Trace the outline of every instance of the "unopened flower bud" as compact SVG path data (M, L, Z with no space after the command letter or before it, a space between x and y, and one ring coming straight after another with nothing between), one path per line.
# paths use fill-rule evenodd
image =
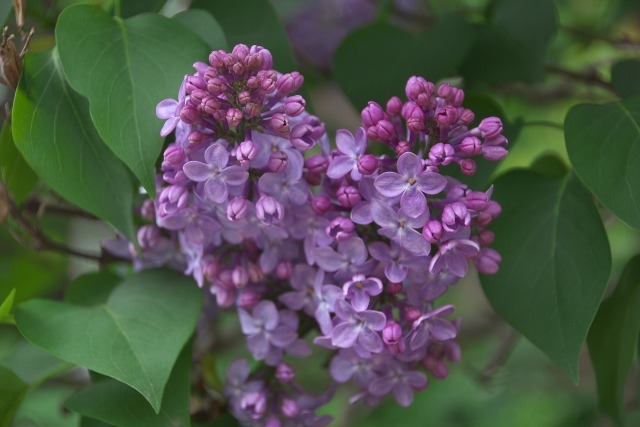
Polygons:
M261 46L254 45L249 50L250 54L259 54L262 58L261 70L270 70L273 66L273 60L270 51L266 49Z
M245 105L244 110L245 114L249 117L251 118L255 118L259 116L262 112L261 106L254 102L250 102Z
M374 126L381 120L386 119L385 114L381 106L377 103L373 101L369 101L367 106L362 110L361 115L362 123L364 127L369 127Z
M503 130L503 125L500 119L496 117L490 117L483 119L480 123L478 127L483 138L492 138L501 134Z
M240 295L238 300L238 304L241 308L246 309L251 309L255 307L261 300L261 296L258 292L252 291L243 290L243 291Z
M389 141L395 134L395 129L392 123L386 120L380 120L375 127L378 138L383 141Z
M482 230L478 235L478 243L482 246L488 246L492 244L495 239L495 233L489 230Z
M146 199L143 203L140 210L140 213L142 217L143 218L150 221L154 220L156 215L154 202L150 199Z
M271 117L270 121L270 125L273 130L278 134L282 136L288 136L290 131L289 126L289 122L288 117L280 113L276 113Z
M288 398L283 398L281 406L281 411L284 417L292 419L298 416L299 412L299 407L295 400Z
M248 162L254 159L258 152L258 148L254 142L250 140L246 140L239 144L236 150L236 157L238 161L243 162L243 161Z
M331 207L331 201L327 196L323 195L320 195L312 197L311 204L312 208L317 215L322 215L328 211Z
M371 154L365 154L358 159L357 164L357 168L359 172L363 175L370 175L376 172L378 168L379 162L377 157Z
M241 197L237 196L230 200L227 206L227 218L231 221L236 221L246 217L248 209L248 201Z
M444 232L443 227L441 222L437 220L430 220L425 225L422 232L423 235L427 240L430 244L438 243L442 237Z
M321 174L326 172L328 168L328 163L329 165L328 159L324 156L320 154L314 154L305 160L304 164L308 171L315 174Z
M290 116L293 117L297 116L302 113L305 109L306 103L303 97L299 95L295 95L287 98L284 103L285 113Z
M392 295L396 295L403 291L403 284L400 282L391 282L386 285L386 292L387 292Z
M458 117L458 112L456 108L449 105L447 105L442 108L436 114L436 120L440 126L451 126L457 121Z
M166 169L168 165L169 167L178 168L182 166L185 162L186 158L186 154L183 148L176 144L171 144L166 149L163 154L164 161L162 167Z
M461 152L467 155L479 155L482 151L482 146L481 142L477 137L473 136L468 136L463 139L459 146Z
M285 96L299 89L302 85L304 81L303 77L300 73L293 71L295 72L284 74L278 78L276 85L276 90L281 96Z
M280 382L287 383L292 382L295 377L295 369L291 366L283 362L282 362L277 365L275 375Z
M325 231L328 236L334 238L337 242L342 242L352 237L355 230L355 225L350 219L342 217L336 217L330 222L329 226L327 226Z
M138 243L143 251L153 249L159 242L162 237L160 231L158 227L154 225L145 225L139 228L137 233L137 237Z
M443 226L446 231L453 232L457 231L460 226L467 227L471 224L471 218L467 208L463 203L455 202L444 207L441 218Z
M293 272L293 265L291 262L287 261L281 261L277 264L276 268L275 273L276 271L276 277L281 280L287 280L292 277L291 276Z
M196 145L202 143L206 138L206 137L202 132L196 131L192 131L189 135L187 139L189 144L192 145Z
M402 109L402 116L406 121L408 129L414 132L419 132L423 130L425 126L424 121L425 118L424 113L420 106L414 102L406 102Z
M461 172L465 175L470 176L475 174L477 167L475 161L471 159L465 159L460 162L460 166Z
M503 159L509 153L504 147L498 146L494 146L482 145L482 152L483 156L486 160L493 161L498 161Z
M219 77L215 77L209 80L208 79L206 90L212 95L217 96L227 91L229 88L225 81Z
M464 198L464 202L467 208L478 212L483 211L488 208L489 202L489 198L485 192L473 191L469 191Z
M388 101L386 105L386 111L388 115L392 116L396 116L400 114L402 109L403 104L399 97L395 96L392 96Z
M403 154L411 151L411 147L407 141L399 141L395 147L394 146L394 150L399 157Z
M236 127L240 123L243 118L243 113L239 109L233 108L228 109L226 115L226 120L229 126L232 127Z
M362 198L357 188L352 186L343 186L338 189L337 193L337 197L340 204L345 207L350 208L356 205L362 201Z
M231 274L231 278L234 286L238 288L244 288L248 284L249 280L249 276L247 270L241 266L237 266L232 270Z
M475 119L475 115L472 110L467 109L463 109L461 113L460 112L460 116L459 120L465 125L470 125Z
M438 165L447 165L451 163L454 159L455 155L455 149L449 144L437 143L430 148L429 155L429 160Z
M284 218L284 207L274 198L270 196L261 196L256 203L256 217L263 223L268 225L280 223Z
M315 131L314 127L308 124L304 123L299 123L292 128L290 133L289 138L293 146L297 149L301 151L305 151L311 149L315 144Z
M281 172L286 169L288 164L288 160L287 156L284 152L280 151L275 151L270 154L267 165L268 169L273 172Z
M388 345L392 345L397 344L402 337L402 329L399 324L394 321L389 321L386 325L382 331L383 342Z
M419 318L422 314L420 310L416 308L411 306L407 306L404 311L405 317L406 318L408 322L413 322Z
M186 104L180 111L180 118L184 123L189 125L197 123L200 119L200 115L196 107L195 107L190 104Z
M204 79L198 76L189 76L186 80L185 89L188 94L192 94L195 90L199 90L206 91L207 89L207 84Z

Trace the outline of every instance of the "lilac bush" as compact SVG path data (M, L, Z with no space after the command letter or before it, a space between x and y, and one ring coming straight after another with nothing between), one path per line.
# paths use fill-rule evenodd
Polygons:
M491 199L492 189L472 189L446 173L456 167L466 176L476 173L476 156L496 162L508 154L499 117L485 118L474 128L475 115L463 106L464 92L447 83L437 85L415 75L407 80L404 101L394 95L384 106L372 101L361 111L362 126L352 131L343 128L336 133L334 149L321 120L305 111L305 99L293 93L302 85L303 77L297 72L283 74L273 70L271 53L263 47L239 45L230 52L213 51L207 63L195 63L195 73L184 77L177 100L164 100L158 105L157 116L165 120L162 136L175 132L175 140L165 149L156 200L143 208L143 215L155 224L144 225L138 234L141 253L133 251L138 268L169 264L194 277L199 285L214 295L218 307L237 310L249 353L261 363L252 371L246 359L233 363L226 376L225 395L234 416L247 426L325 426L331 418L316 415L316 409L330 400L334 386L321 396L311 396L296 380L295 370L286 362L289 357L307 358L318 345L333 352L327 371L334 383L352 383L356 390L350 401L375 404L389 394L403 407L411 404L414 392L427 388L429 376L443 380L448 374L449 364L460 361L460 349L456 341L461 322L450 317L455 307L436 303L438 298L467 274L470 261L480 273L496 274L501 258L490 246L495 235L487 228L500 213L500 205Z

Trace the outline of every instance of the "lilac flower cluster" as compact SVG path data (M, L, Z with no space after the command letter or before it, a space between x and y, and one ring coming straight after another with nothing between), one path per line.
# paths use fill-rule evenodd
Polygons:
M328 367L335 383L352 382L358 390L351 400L374 404L390 393L404 407L412 403L414 390L425 389L429 377L446 378L449 363L461 359L457 338L460 323L446 319L455 310L452 305L437 306L436 299L467 273L469 261L482 273L496 273L501 256L489 247L495 235L486 228L500 213L500 205L491 199L491 191L476 191L441 172L450 164L457 164L466 176L475 173L474 155L497 161L507 154L500 119L491 116L473 128L474 114L462 106L464 92L445 83L437 87L420 77L411 77L406 86L407 102L393 96L384 107L371 101L362 112L362 126L354 132L338 130L332 150L322 122L306 112L304 98L292 94L304 80L298 72L283 74L273 71L271 53L262 47L238 45L230 52L212 51L208 63L195 63L195 73L184 78L177 100L161 101L156 115L165 120L162 136L175 131L175 141L165 149L157 199L143 206L143 215L157 223L143 226L138 234L141 253L135 256L138 267L168 264L181 268L215 296L218 306L237 309L247 346L254 359L263 362L263 368L251 373L245 360L236 362L228 371L226 393L232 413L247 426L325 426L331 421L314 413L331 396L311 397L295 382L292 368L284 361L289 357L307 357L312 352L309 340L334 352Z

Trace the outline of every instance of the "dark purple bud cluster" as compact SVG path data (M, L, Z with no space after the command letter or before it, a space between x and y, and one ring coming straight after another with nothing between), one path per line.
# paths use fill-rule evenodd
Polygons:
M406 87L407 102L393 96L384 109L372 101L362 112L362 126L354 132L338 130L333 151L321 121L304 110L305 99L292 93L302 85L302 76L295 72L284 75L272 70L271 54L262 47L237 45L231 53L216 51L209 56L209 64L195 63L196 74L185 77L177 99L160 102L157 116L166 120L162 135L175 131L175 141L165 149L160 187L153 207L147 202L143 208L145 218L155 217L156 224L141 227L138 238L142 252L135 256L137 268L167 264L184 270L214 295L219 307L236 308L250 354L269 368L250 373L246 361L235 362L229 370L225 392L234 415L248 426L326 426L330 420L314 414L331 396L311 397L295 382L293 370L284 362L289 357L307 357L313 349L309 342L335 351L328 370L335 383L352 382L359 390L352 400L374 404L390 393L402 406L411 404L414 391L426 388L429 375L440 380L448 375L448 364L460 360L460 350L456 340L460 322L446 319L455 310L452 305L438 306L435 301L468 272L469 261L482 273L496 273L501 256L490 247L495 235L486 229L501 210L488 192L475 191L443 173L448 164L457 163L465 174L475 173L474 155L497 161L507 154L500 119L486 118L473 128L474 114L462 106L464 93L446 83L438 87L420 77L410 77ZM305 152L318 145L318 152L305 158Z

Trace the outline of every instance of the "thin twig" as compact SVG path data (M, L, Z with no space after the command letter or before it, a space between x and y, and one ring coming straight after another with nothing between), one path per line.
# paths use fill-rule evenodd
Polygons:
M547 65L546 68L547 72L563 76L582 83L598 86L608 90L613 93L617 93L611 84L605 81L599 76L595 70L588 70L583 73L566 69L557 65Z
M522 126L537 126L548 127L557 129L561 130L565 130L563 124L555 122L544 120L534 120L532 121L525 121Z

